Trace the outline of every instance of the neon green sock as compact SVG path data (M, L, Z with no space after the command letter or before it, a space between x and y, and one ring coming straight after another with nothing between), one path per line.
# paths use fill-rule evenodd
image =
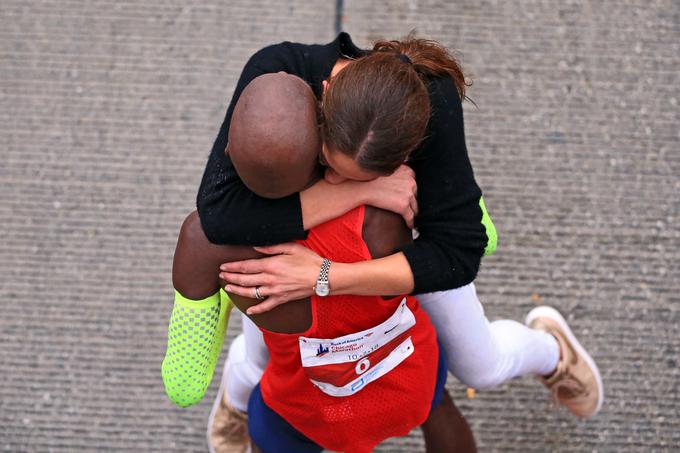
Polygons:
M175 290L175 301L168 329L168 340L166 354L162 364L162 377L168 397L178 406L188 407L201 401L211 381L223 343L229 316L233 304L223 289L204 300L189 300Z

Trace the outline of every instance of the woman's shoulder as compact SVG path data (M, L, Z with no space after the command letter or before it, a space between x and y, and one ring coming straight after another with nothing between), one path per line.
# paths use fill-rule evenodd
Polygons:
M433 165L439 165L438 159L442 158L447 159L454 155L466 154L464 135L464 127L462 102L458 91L451 77L437 77L429 77L426 82L430 100L430 107L431 113L425 140L413 154L411 159L414 163L426 161Z
M447 76L434 76L427 78L426 83L433 113L436 109L444 108L459 107L463 104L458 90L453 80Z
M278 43L268 45L256 51L250 58L247 64L252 65L256 65L263 68L274 64L279 65L282 63L291 64L304 55L305 51L304 47L309 47L309 45L287 41L283 41Z
M430 106L431 114L428 126L429 144L438 143L442 140L436 140L435 138L444 139L446 142L457 141L463 137L463 113L462 100L455 84L451 78L447 77L433 77L428 80L427 84L430 101Z
M329 44L307 44L289 41L285 41L265 46L253 54L247 64L265 72L274 72L283 71L301 78L310 84L318 98L321 93L321 81L327 77L338 56L338 38Z

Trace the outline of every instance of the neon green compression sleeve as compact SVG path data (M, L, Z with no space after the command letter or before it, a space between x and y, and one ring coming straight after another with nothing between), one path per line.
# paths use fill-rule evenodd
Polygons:
M201 401L211 381L223 343L229 316L233 304L224 290L222 290L203 300L189 300L175 290L175 299L168 330L168 340L166 354L161 367L162 376L166 392L171 401L182 407L188 407Z
M488 213L484 202L483 197L480 197L479 204L482 211L482 223L485 228L487 237L487 245L484 252L484 256L488 256L494 253L497 247L497 233L494 225L491 218Z

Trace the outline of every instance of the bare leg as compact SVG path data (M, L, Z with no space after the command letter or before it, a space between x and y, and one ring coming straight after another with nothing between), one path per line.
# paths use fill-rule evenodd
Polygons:
M473 435L471 430L466 420L454 404L448 392L445 389L442 402L430 413L428 418L421 427L423 432L426 446L427 453L476 453L477 451Z

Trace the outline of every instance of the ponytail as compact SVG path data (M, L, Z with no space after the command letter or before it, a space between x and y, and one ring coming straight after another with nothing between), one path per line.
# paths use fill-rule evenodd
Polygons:
M455 57L440 44L433 40L416 38L413 31L403 41L393 40L380 40L374 43L373 52L390 52L399 55L405 55L413 65L416 71L423 76L430 76L449 77L453 80L462 101L465 98L466 87L472 84L465 81L465 77L460 64Z

